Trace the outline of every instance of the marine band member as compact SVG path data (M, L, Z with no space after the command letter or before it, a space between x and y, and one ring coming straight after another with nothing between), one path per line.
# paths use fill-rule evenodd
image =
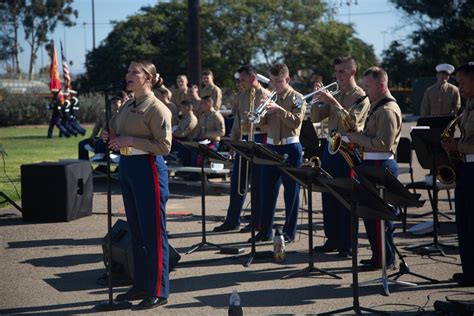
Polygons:
M230 137L232 141L244 140L248 141L251 127L248 117L249 111L253 110L257 107L262 96L268 95L270 92L261 86L257 79L257 73L253 66L249 65L245 65L238 69L239 81L243 91L237 94L234 99L234 106L232 110L234 114L234 119ZM246 196L247 174L247 161L237 153L234 158L231 178L230 199L226 217L224 223L214 228L214 231L218 232L238 229L240 225L240 217ZM254 214L253 221L258 229L260 225L261 211L261 195L260 191L261 173L261 166L253 164L251 174L252 193L251 196ZM265 143L265 135L254 130L254 141L258 143ZM250 227L245 227L241 231L247 231Z
M350 113L351 120L356 123L356 131L363 131L365 121L370 105L369 100L366 98L360 101L365 95L365 91L357 85L356 80L357 64L353 57L349 56L338 57L334 61L334 66L336 78L339 85L340 93L334 96L327 92L323 91L315 96L323 102L322 106L314 105L311 110L311 117L313 122L319 122L329 117L329 132L336 131L345 136L347 131L344 128L343 122L344 114L338 107L342 107ZM336 200L330 193L322 193L322 199L324 230L327 239L324 245L315 247L315 251L320 252L327 252L338 251L340 257L348 257L350 254L351 242L350 215L343 205ZM340 154L332 155L328 152L327 146L324 146L324 151L322 159L322 168L336 178L345 178L350 177L352 172L348 164ZM319 88L322 84L318 84L315 88Z
M453 140L450 142L441 144L447 151L454 152L458 152L462 154L462 162L457 166L457 173L455 193L455 202L456 222L458 237L460 260L461 258L462 273L455 273L453 276L460 286L474 286L474 222L474 213L472 207L474 204L474 196L472 188L472 179L474 179L474 62L470 62L460 66L457 70L457 79L461 96L466 99L466 105L458 121L461 132L461 137L459 141Z
M302 163L302 149L299 139L301 127L306 107L305 102L301 107L297 107L294 102L294 98L303 96L289 85L290 79L289 69L286 64L280 63L272 66L270 70L270 83L277 95L277 100L268 102L266 115L262 118L259 125L267 127L267 144L269 148L281 155L286 157L289 164L298 168ZM261 230L255 237L255 241L264 241L271 240L273 235L272 229L276 203L278 196L280 185L283 184L284 188L285 212L285 223L283 229L283 235L286 242L293 242L296 234L296 228L299 205L299 184L275 166L262 165L262 173L261 194L263 198L262 207Z
M347 134L350 141L363 147L364 154L362 165L369 166L382 166L388 169L394 176L398 176L398 165L394 157L401 134L402 122L402 116L400 108L388 89L388 75L381 67L371 67L363 73L363 87L371 103L371 107L367 119L364 130L362 134L351 132ZM367 260L361 260L364 270L374 270L381 267L381 262L380 220L363 219L372 252L372 258ZM394 229L393 222L385 220L385 231L386 263L388 269L393 269L395 262L395 252L393 240L393 233Z
M420 110L420 116L445 115L456 113L460 107L461 101L459 91L455 85L448 83L449 77L454 71L454 66L447 64L440 64L436 66L437 76L436 74L437 81L435 84L427 88L424 94Z

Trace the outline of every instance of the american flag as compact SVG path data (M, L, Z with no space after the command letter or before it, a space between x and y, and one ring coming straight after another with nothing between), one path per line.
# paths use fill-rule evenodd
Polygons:
M62 41L60 43L63 71L64 82L66 93L67 94L70 92L71 88L71 81L70 72L69 72L67 60L65 56L63 48Z

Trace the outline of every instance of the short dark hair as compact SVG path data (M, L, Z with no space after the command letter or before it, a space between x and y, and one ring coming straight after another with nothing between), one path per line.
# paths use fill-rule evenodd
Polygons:
M474 62L467 62L456 69L457 74L458 73L462 73L471 78L474 78Z
M380 79L378 80L384 81L388 83L388 75L386 71L382 68L377 66L373 66L364 71L363 75L364 77L369 76L370 76L375 79Z
M282 63L276 63L278 64L274 64L270 69L270 74L274 76L287 75L289 75L289 70L286 64Z
M181 105L186 107L190 107L191 110L193 107L193 103L189 100L183 100L181 103Z
M210 70L204 70L202 73L202 75L208 75L213 76L213 72Z
M113 96L110 100L110 102L117 101L122 101L122 98L120 96L116 95L117 96Z
M357 64L355 60L351 55L346 55L348 56L340 56L335 58L333 62L334 65L344 64L345 63L350 63L356 70L357 68Z
M246 64L248 65L241 66L237 71L239 74L243 72L247 74L247 75L251 75L252 74L256 75L257 73L256 69L250 64Z
M212 104L214 101L212 97L208 95L201 97L201 100L206 101L211 101Z

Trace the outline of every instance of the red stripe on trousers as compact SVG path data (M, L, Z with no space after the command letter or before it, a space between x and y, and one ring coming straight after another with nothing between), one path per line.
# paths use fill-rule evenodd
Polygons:
M153 176L154 180L155 198L155 222L157 233L157 252L158 257L157 270L158 270L157 277L156 296L160 297L162 277L162 255L163 257L162 248L162 237L161 216L160 193L160 184L158 174L158 172L155 161L155 155L149 155L149 158Z
M375 220L376 231L376 235L377 251L378 254L376 260L377 264L381 264L382 262L382 248L381 229L381 220L379 219L377 220ZM379 160L374 160L374 165L377 166L381 166L381 161Z

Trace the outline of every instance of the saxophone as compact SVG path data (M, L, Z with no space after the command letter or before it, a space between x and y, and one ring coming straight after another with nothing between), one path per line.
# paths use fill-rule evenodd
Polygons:
M361 158L356 144L348 144L342 140L342 135L335 130L331 132L329 141L328 142L328 149L329 153L333 155L340 152L343 157L351 168L361 163ZM355 104L348 110L347 110L340 106L338 108L342 117L341 121L343 130L346 132L353 132L357 131L357 126L356 122L351 115L356 106L363 102L367 95L366 95L359 98Z
M449 163L445 165L440 165L437 169L437 178L440 182L444 184L449 185L455 182L457 177L457 170L459 165L463 160L463 155L458 152L447 152L448 158ZM461 115L456 115L443 130L441 134L441 142L445 143L450 141L452 137L451 130L455 125L460 116Z

